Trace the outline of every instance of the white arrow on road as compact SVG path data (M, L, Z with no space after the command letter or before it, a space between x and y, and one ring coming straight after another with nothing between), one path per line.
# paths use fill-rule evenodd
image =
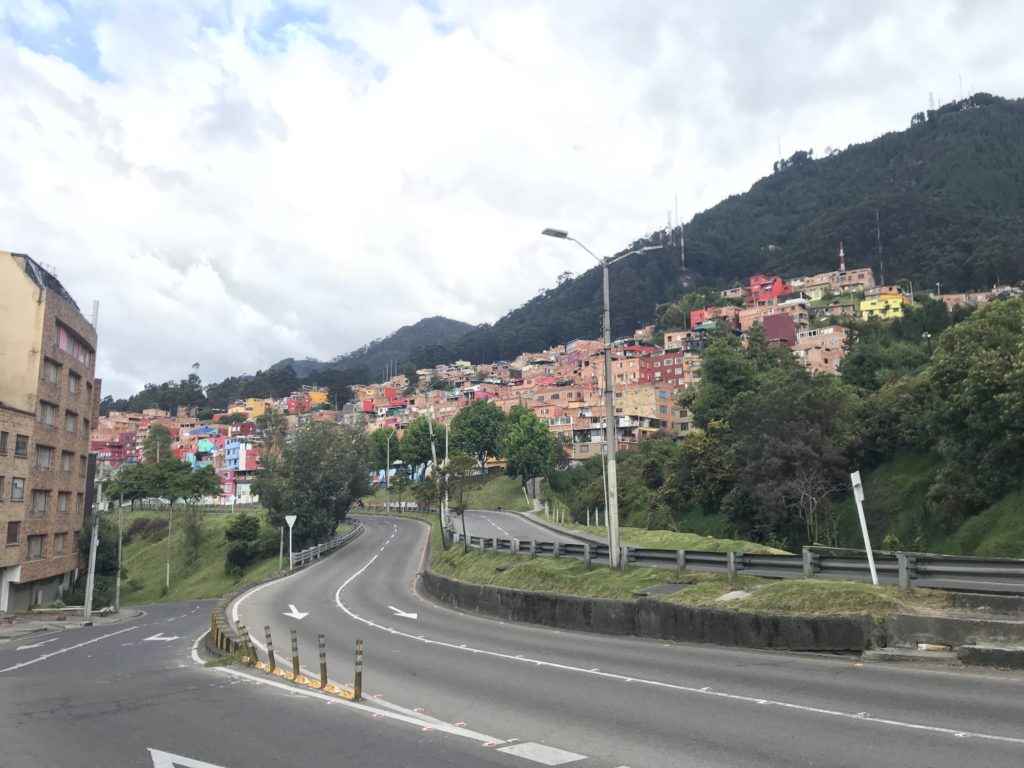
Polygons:
M222 767L206 762L192 759L150 748L149 749L153 763L153 768L220 768Z
M283 615L300 620L310 614L307 612L300 612L294 604L289 604L290 612L283 613Z
M393 606L388 605L388 608L394 612L397 617L409 618L413 619L417 619L417 613L414 612L412 613L405 612Z
M167 642L175 640L180 639L180 636L164 636L161 632L154 635L143 639L143 642L152 641L163 641Z
M48 643L56 641L58 638L55 637L47 640L32 644L19 646L15 649L18 651L26 649L30 649L37 648Z

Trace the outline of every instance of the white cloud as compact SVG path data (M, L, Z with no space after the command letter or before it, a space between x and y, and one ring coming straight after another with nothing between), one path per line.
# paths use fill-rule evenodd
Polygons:
M339 4L250 2L246 3L125 2L56 4L5 4L0 28L0 247L30 253L55 267L83 308L101 299L99 367L109 393L125 395L147 382L183 377L197 359L207 381L267 366L283 356L332 357L430 314L474 322L492 321L554 282L558 273L589 268L584 252L537 236L543 226L568 227L597 251L611 251L662 225L676 193L684 218L750 186L782 151L845 145L905 126L933 92L945 101L957 96L961 74L966 88L1016 96L1024 55L1015 41L1024 13L1014 2L833 3L783 7L752 3L439 2L436 12L414 2Z

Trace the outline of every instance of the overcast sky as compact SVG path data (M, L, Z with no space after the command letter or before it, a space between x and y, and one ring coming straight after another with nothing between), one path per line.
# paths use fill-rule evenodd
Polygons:
M568 272L580 273L593 264L575 245L538 236L545 226L565 227L598 252L611 252L664 225L676 195L683 221L768 174L779 152L844 146L907 127L912 113L960 96L978 90L1014 98L1022 96L1024 3L977 0L904 2L672 2L668 0L539 0L532 2L357 0L350 2L236 0L0 0L0 249L28 253L53 268L86 313L100 300L98 373L108 394L126 396L147 382L183 378L197 361L204 381L259 370L286 356L330 358L436 313L471 323L492 322Z

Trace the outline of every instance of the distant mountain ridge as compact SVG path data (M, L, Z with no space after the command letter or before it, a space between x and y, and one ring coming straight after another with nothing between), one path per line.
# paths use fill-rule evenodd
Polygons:
M362 366L371 372L382 371L391 362L402 363L407 361L415 350L434 343L448 343L457 340L475 327L470 324L440 316L433 316L400 328L387 336L370 342L358 349L336 357L329 361L320 361L310 358L299 360L287 357L271 366L271 370L283 368L290 365L298 378L307 378L321 371Z
M798 151L742 194L737 194L694 216L685 228L687 271L680 269L680 229L655 232L631 242L620 254L646 246L663 246L654 252L632 255L611 267L612 331L617 338L653 321L657 304L676 300L685 290L696 287L727 287L760 272L792 277L836 269L838 243L843 240L848 267L871 266L878 281L883 263L885 282L908 278L917 290L939 287L946 292L1024 281L1024 102L980 93L911 118L911 127L815 159L810 151ZM536 351L577 338L598 338L601 330L602 286L600 267L561 281L493 323L474 326L440 317L428 318L327 362L286 358L253 377L232 377L206 389L211 405L229 398L275 394L297 383L322 383L340 391L352 384L377 380L388 361L424 367L463 358L477 363L512 359L525 351Z

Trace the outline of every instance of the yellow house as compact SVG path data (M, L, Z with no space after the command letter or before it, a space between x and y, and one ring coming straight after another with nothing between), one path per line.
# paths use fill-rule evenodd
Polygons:
M245 402L244 410L251 418L255 418L264 415L266 410L266 403L264 399L258 398L247 398Z
M862 319L867 320L873 317L881 319L903 318L904 314L904 305L909 303L909 297L903 295L898 286L891 289L868 293L859 305L859 311Z
M326 404L328 403L329 395L329 391L325 388L321 389L312 389L307 392L308 396L309 396L311 405Z

